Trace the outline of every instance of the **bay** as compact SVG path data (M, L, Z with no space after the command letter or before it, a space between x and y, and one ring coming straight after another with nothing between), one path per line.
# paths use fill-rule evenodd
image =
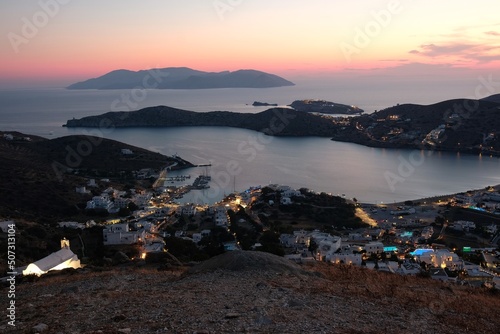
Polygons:
M232 89L187 91L183 90L148 90L143 92L143 98L129 100L134 92L125 90L101 91L68 91L60 88L29 90L0 90L0 131L16 131L52 138L73 134L95 134L169 155L177 154L183 158L196 164L212 163L210 168L196 168L176 173L196 175L206 173L212 174L211 188L203 191L193 191L184 201L214 202L235 189L240 191L252 186L273 183L286 184L296 188L305 187L313 190L354 197L363 202L384 203L441 195L479 188L500 183L500 159L491 157L463 155L453 153L427 152L370 148L348 143L333 142L327 138L293 138L271 137L250 130L218 127L151 128L119 129L104 132L97 129L78 129L61 127L68 119L104 113L118 106L123 110L159 105L165 105L197 111L226 110L241 112L257 112L267 109L250 106L254 100L285 105L296 99L311 98L321 98L343 103L355 104L369 111L392 105L395 101L383 96L370 98L370 102L363 101L366 97L350 94L345 90L339 92L328 87L308 86L303 87L295 86L271 89Z

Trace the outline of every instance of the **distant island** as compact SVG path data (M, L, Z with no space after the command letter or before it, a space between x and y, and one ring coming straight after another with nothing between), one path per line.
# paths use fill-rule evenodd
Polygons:
M254 101L252 104L252 106L260 107L261 106L278 106L278 104L274 103L268 103L264 102Z
M113 71L99 77L90 79L72 84L66 88L71 90L84 89L97 89L101 90L110 89L132 89L137 87L151 89L199 89L222 88L266 88L288 86L292 86L295 84L277 75L250 69L244 70L216 72L206 72L192 69L185 67L170 67L168 68L133 71L122 69Z
M356 114L360 114L365 111L355 106L341 104L323 100L305 99L307 100L297 100L288 105L298 111L309 112L313 112L327 114L349 114L351 115Z
M335 141L349 142L372 147L391 148L411 148L458 152L476 154L481 153L500 157L500 103L496 102L500 96L495 95L480 100L462 99L449 100L430 105L402 104L368 114L349 117L335 117L307 112L299 107L305 104L295 103L300 110L285 108L272 108L259 113L239 113L223 111L195 112L163 106L152 107L130 112L111 112L100 115L68 120L64 127L99 127L101 123L111 124L115 127L165 127L188 126L226 126L253 130L276 136L306 136L329 137ZM314 107L306 110L313 111Z

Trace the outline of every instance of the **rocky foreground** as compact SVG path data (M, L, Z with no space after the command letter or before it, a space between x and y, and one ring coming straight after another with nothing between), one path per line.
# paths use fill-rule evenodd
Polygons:
M500 297L489 291L446 285L423 278L405 277L348 266L337 266L321 263L299 266L279 257L266 253L241 251L223 254L191 268L163 266L161 271L150 265L107 268L87 268L77 272L45 276L35 281L17 284L17 326L14 330L4 322L0 326L0 332L21 333L279 333L496 333L500 325L498 314Z

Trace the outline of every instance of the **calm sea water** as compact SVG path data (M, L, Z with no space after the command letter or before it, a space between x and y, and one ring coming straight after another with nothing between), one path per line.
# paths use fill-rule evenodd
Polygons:
M459 155L451 153L433 153L405 150L392 150L369 148L353 144L334 142L326 138L285 138L269 137L250 130L217 127L153 129L149 128L129 129L116 129L110 132L102 133L95 129L70 129L61 127L68 119L100 114L118 106L123 110L129 109L122 94L130 94L127 90L107 91L69 91L61 89L46 89L42 90L0 90L0 131L15 131L52 138L73 134L89 133L99 135L169 155L176 154L193 163L212 163L210 168L195 168L177 173L196 175L209 172L213 179L210 190L192 192L186 201L214 202L234 189L241 191L251 186L273 183L287 184L295 188L303 187L335 194L343 194L365 202L386 203L458 192L500 183L500 160L496 158ZM343 103L356 104L369 112L398 103L373 93L366 104L365 97L343 91L333 91L331 87L295 86L272 89L255 89L185 90L153 90L130 102L133 109L156 105L165 105L197 111L228 110L239 112L257 112L266 109L249 106L254 100L285 105L296 99L311 98L321 98ZM411 102L430 103L416 98Z

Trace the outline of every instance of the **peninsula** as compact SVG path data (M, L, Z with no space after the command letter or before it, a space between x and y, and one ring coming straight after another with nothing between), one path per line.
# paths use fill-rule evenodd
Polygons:
M68 120L65 126L70 127L99 127L103 124L109 124L115 128L130 127L165 127L188 126L223 126L241 128L253 130L276 136L312 136L331 137L337 126L329 119L287 108L272 108L259 113L240 113L224 111L198 112L183 110L165 106L155 106L129 112L110 112L96 116L90 116L79 119Z
M276 136L310 136L329 137L335 141L349 142L372 147L389 148L406 148L425 149L500 156L500 106L497 95L480 100L458 99L445 101L430 105L403 104L387 108L373 113L347 117L336 117L286 108L272 108L259 113L238 113L226 111L196 112L161 106L152 107L130 112L111 112L100 115L68 120L64 127L99 127L103 124L109 124L114 127L164 127L187 126L226 126L253 130Z

